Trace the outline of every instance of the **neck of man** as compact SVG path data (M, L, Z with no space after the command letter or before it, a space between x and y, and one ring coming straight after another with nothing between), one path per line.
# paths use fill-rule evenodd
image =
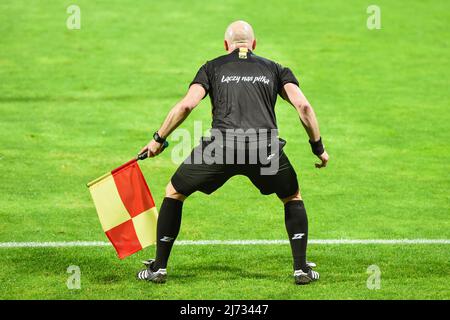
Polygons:
M247 48L248 50L252 50L251 44L250 46L248 42L239 42L237 43L233 43L230 47L229 45L228 53L230 53L234 51L235 49L240 48Z

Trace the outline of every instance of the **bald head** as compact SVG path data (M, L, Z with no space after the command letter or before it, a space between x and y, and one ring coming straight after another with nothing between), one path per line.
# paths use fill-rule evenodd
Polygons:
M225 49L230 52L237 48L241 47L245 47L249 49L254 49L256 45L256 42L252 26L248 23L244 21L240 20L231 23L227 28L225 32Z

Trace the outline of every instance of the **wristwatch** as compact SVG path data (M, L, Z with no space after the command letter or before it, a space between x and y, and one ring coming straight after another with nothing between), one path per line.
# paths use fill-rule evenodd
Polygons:
M157 131L153 134L153 139L157 142L163 144L166 140L166 139L161 137Z

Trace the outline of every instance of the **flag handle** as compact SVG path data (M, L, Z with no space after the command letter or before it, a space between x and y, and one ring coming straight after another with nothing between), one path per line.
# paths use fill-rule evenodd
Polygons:
M147 158L148 156L148 155L147 151L145 151L143 152L136 157L136 160L143 160ZM163 148L162 148L161 152L165 150L169 145L169 144L166 140L163 144Z

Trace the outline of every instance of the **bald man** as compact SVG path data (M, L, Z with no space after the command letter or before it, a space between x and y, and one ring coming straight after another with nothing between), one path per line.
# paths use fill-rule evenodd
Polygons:
M162 151L165 140L186 118L205 96L209 94L212 106L212 120L211 137L204 137L188 158L179 167L166 187L166 193L160 209L157 227L156 259L151 259L145 262L146 268L138 272L137 279L159 283L165 283L167 275L166 269L171 249L180 229L183 201L194 192L199 191L210 194L222 186L227 180L236 175L245 175L265 195L275 193L284 205L286 227L293 255L294 280L296 284L307 284L319 279L319 274L311 268L316 265L306 261L306 253L308 234L308 224L306 212L299 190L296 173L283 150L285 141L278 137L278 133L274 109L278 94L294 106L307 133L313 153L322 161L315 166L320 169L326 166L329 158L323 147L316 117L312 107L299 88L299 83L291 70L253 53L256 47L256 41L252 27L244 21L235 21L226 28L224 44L227 54L207 62L199 70L191 84L185 97L172 108L162 125L154 134L153 138L139 153L147 153L148 157L154 157Z

